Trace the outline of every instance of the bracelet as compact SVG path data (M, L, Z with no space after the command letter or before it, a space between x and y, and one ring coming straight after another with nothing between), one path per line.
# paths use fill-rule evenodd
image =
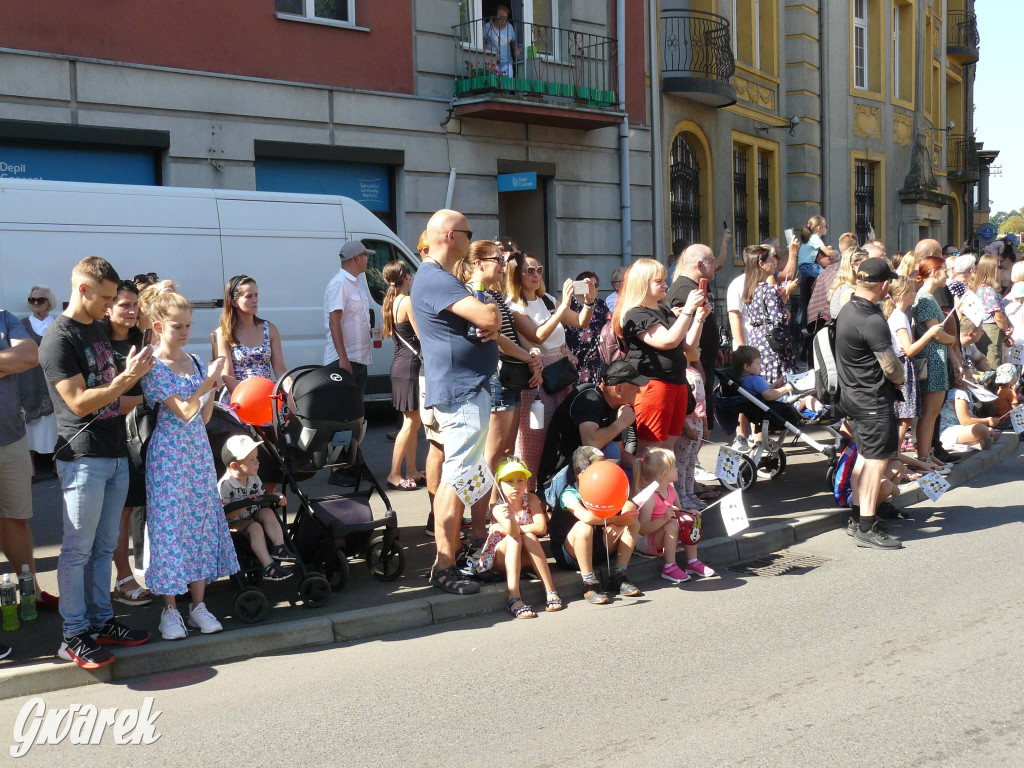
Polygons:
M683 314L688 317L693 318L695 315L695 313L688 313L684 312Z
M586 308L592 308L595 306L596 302L592 303L583 302L585 303L582 305Z

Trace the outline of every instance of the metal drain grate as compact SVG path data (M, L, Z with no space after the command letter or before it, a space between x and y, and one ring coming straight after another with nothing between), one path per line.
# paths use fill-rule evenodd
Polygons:
M778 576L791 571L807 571L829 562L830 558L812 554L794 553L786 551L781 551L729 566L729 570L741 572L754 576Z

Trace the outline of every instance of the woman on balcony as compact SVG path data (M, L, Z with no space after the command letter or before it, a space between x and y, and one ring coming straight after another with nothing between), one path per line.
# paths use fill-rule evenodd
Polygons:
M514 77L514 63L519 57L519 48L514 27L509 23L510 11L506 5L498 5L494 17L485 24L483 35L484 50L493 53L497 53L497 69L500 76Z

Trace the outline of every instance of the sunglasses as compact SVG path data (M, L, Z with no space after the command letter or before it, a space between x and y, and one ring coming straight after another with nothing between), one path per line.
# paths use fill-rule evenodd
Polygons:
M479 262L490 262L499 263L504 265L508 261L504 258L499 256L499 257L484 257L476 259Z
M132 279L133 282L144 282L150 280L155 282L159 280L158 274L154 272L150 272L148 273L142 273L135 275Z
M524 270L525 274L530 275L543 276L544 272L544 266L531 267L533 266L527 266Z
M452 229L451 232L461 232L467 235L467 239L472 240L473 231L471 230Z
M36 305L40 305L49 301L48 297L29 297L27 300L29 304Z

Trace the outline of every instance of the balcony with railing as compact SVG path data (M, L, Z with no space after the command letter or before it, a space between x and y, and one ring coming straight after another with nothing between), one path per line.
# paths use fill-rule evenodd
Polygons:
M522 22L500 25L489 19L478 19L454 26L455 51L454 116L478 118L575 128L588 130L622 122L615 86L616 39L576 30Z
M963 183L973 183L978 181L980 177L978 147L974 136L961 134L950 134L947 140L947 178L951 181L955 181Z
M689 99L716 107L728 106L736 102L737 94L731 79L735 71L735 62L732 50L730 26L726 18L713 13L693 10L663 10L661 14L662 84L663 92L682 95Z
M978 31L976 14L965 10L949 10L947 24L947 55L962 65L977 62L979 58L980 35Z

